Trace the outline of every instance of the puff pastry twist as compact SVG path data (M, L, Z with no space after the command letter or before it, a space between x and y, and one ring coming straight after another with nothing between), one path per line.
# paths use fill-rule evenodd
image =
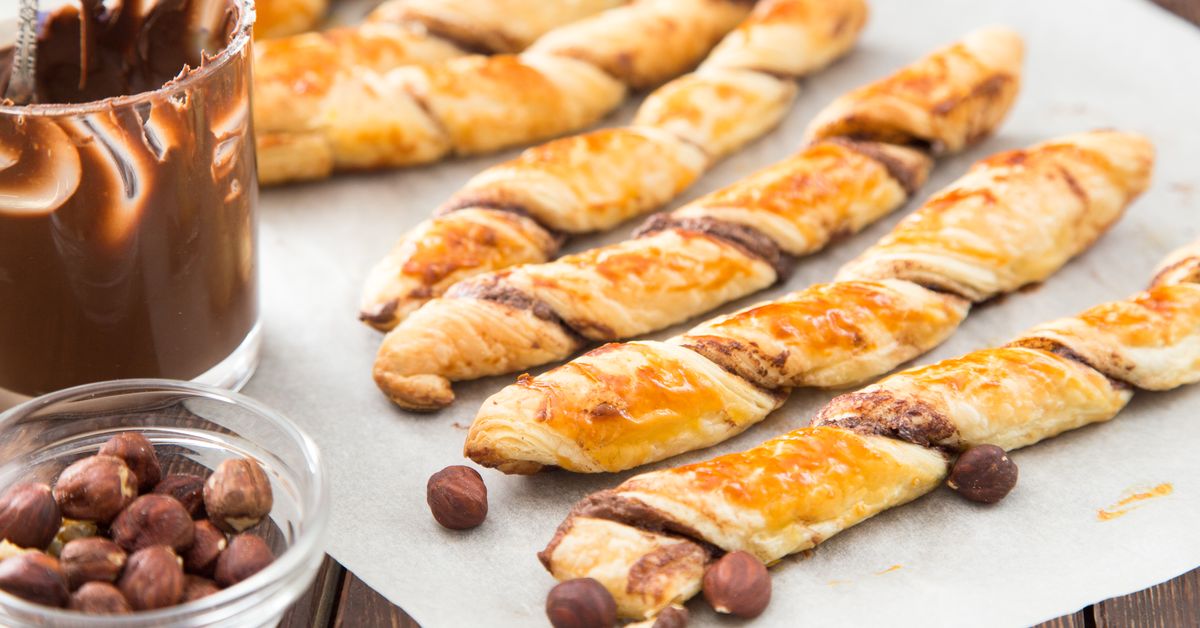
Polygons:
M1027 446L1071 429L1114 418L1132 397L1133 387L1163 390L1200 381L1200 245L1196 243L1173 260L1190 266L1192 272L1174 272L1169 265L1148 291L1032 329L1011 344L900 372L860 391L834 398L809 425L744 451L685 466L637 475L614 489L594 493L578 503L539 558L556 578L595 577L613 593L622 616L638 618L652 615L671 603L685 600L698 592L705 564L722 551L744 550L771 564L792 553L811 548L839 532L886 509L901 505L935 489L948 472L952 456L973 445L994 444L1009 449ZM1119 360L1096 359L1109 351Z
M506 0L500 3L428 0L389 6L365 27L270 45L257 58L263 70L255 88L266 96L256 107L260 180L265 183L323 177L338 169L367 169L428 163L452 155L480 154L563 134L594 123L621 103L628 88L638 89L657 84L690 69L750 11L748 0L639 0L597 12L614 4L613 0L589 0L577 3ZM299 48L310 57L326 57L335 63L316 70L303 59L288 58ZM505 52L493 56L460 54L464 47ZM405 58L418 63L398 66ZM529 45L529 35L542 35Z
M552 234L576 234L608 229L627 219L654 209L679 194L718 159L771 129L785 113L797 91L794 78L818 69L849 50L866 20L864 0L765 0L733 33L729 34L697 71L660 87L645 100L631 126L597 131L558 140L526 151L518 158L483 171L439 209L435 217L410 231L367 277L361 309L363 321L385 331L392 328L428 299L442 295L450 285L467 277L520 264L544 262L557 253L559 241ZM560 35L542 39L533 49L551 47L566 54L585 53L562 45ZM491 226L499 220L513 228L498 231ZM461 246L443 245L452 238Z
M815 142L795 156L731 186L650 221L633 239L543 264L529 264L467 279L420 309L387 336L376 360L375 375L380 387L398 404L411 408L439 407L454 399L449 381L509 372L568 357L585 342L602 342L637 336L682 321L773 284L789 270L791 257L817 252L838 235L855 232L900 206L924 183L932 162L923 152L898 144L825 137L814 131ZM966 39L923 58L901 73L921 76L929 92L926 113L991 125L969 131L975 138L994 127L1012 102L1019 82L1020 39L1008 30L992 29L970 34ZM941 71L961 58L996 60L1004 65L973 64L973 71L951 75ZM535 316L498 296L520 294L522 302L538 302L553 316ZM997 100L975 98L982 86L1007 84L1008 88L992 92ZM493 184L491 200L501 202L517 193ZM893 97L886 89L872 88L879 99ZM505 179L504 171L484 185ZM715 55L734 49L721 45ZM535 214L547 222L547 211Z
M256 16L254 27L254 37L258 40L275 37L282 37L312 29L324 15L328 7L328 0L257 0L255 4Z
M873 378L933 348L950 335L968 313L969 305L1047 278L1070 258L1086 249L1148 184L1153 157L1151 144L1141 136L1113 131L1098 131L1068 136L985 159L898 224L891 233L841 270L835 283L818 285L709 321L664 342L636 342L606 345L536 377L525 376L485 401L468 434L464 453L476 462L512 473L530 473L552 465L579 472L614 472L725 441L765 418L797 386L845 387Z

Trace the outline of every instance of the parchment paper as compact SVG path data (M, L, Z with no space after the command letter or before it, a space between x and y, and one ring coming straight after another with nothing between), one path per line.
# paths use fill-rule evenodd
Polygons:
M318 441L329 463L334 499L329 551L335 558L426 626L545 626L544 595L554 582L535 558L573 502L588 492L614 485L629 475L577 476L561 472L520 479L485 470L491 513L483 527L467 533L446 532L433 522L423 501L427 476L446 465L460 463L464 431L484 398L514 380L509 375L458 386L458 404L436 415L414 415L395 409L376 390L368 373L381 336L354 320L360 285L367 270L400 236L477 171L516 152L401 172L343 176L334 180L262 193L262 245L265 294L265 359L246 392L288 413ZM1114 422L1082 429L1013 455L1021 469L1021 484L1007 500L993 508L970 505L943 490L850 529L819 547L811 557L788 560L774 569L774 600L757 625L1016 625L1033 623L1160 582L1200 564L1200 386L1169 393L1141 393ZM838 65L808 80L794 112L775 133L720 165L691 190L687 199L729 183L797 150L806 120L836 95L885 74L978 26L1001 22L1021 30L1028 45L1024 88L1014 112L997 136L959 157L943 161L918 201L948 183L978 157L1070 132L1108 126L1145 132L1157 143L1159 159L1153 187L1095 247L1043 285L977 309L950 341L918 362L925 363L1000 343L1033 324L1139 291L1164 253L1200 234L1200 30L1141 0L1007 0L1003 2L871 0L874 15L858 49ZM802 262L788 283L725 309L832 277L836 268L888 231L916 202L881 223ZM677 464L747 447L804 423L835 392L802 391L764 423L726 444L660 464ZM1132 492L1164 483L1175 489L1118 518L1100 522L1096 512ZM608 235L575 241L575 249L623 238L639 220ZM692 602L693 625L718 625L702 600ZM631 105L605 123L628 121Z

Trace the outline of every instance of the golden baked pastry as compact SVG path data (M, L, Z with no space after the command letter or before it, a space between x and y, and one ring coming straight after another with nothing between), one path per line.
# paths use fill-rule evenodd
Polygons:
M595 577L614 595L621 616L638 619L650 617L672 603L681 603L698 591L706 564L722 551L748 551L769 565L790 554L813 547L837 533L884 510L912 500L935 489L950 468L951 457L973 445L992 444L1008 449L1028 446L1070 429L1115 418L1134 393L1128 384L1091 367L1065 345L1049 348L1013 346L976 351L965 356L901 372L862 390L835 398L806 426L747 450L688 465L637 475L613 489L595 493L578 502L539 557L556 579ZM1187 297L1171 298L1180 312L1186 311L1193 322L1186 331L1173 321L1137 321L1135 325L1147 351L1172 356L1174 375L1164 389L1200 380L1200 309L1198 276L1177 275L1172 282L1151 289L1176 288L1190 293ZM1079 316L1078 321L1144 299L1146 294L1121 302L1099 306ZM1129 338L1092 338L1118 352L1127 351ZM1182 262L1200 265L1200 248L1193 245ZM1022 338L1037 338L1051 324L1034 330ZM1147 329L1161 323L1173 330L1154 333Z
M928 148L933 154L958 151L992 131L1007 112L1019 89L1017 74L1013 72L1008 79L979 84L978 76L995 68L1014 68L1020 65L1022 53L1016 34L1004 28L984 28L972 32L957 43L905 68L884 80L853 91L841 97L815 117L807 131L809 138L849 137Z
M866 7L863 0L766 0L728 37L751 48L737 55L738 45L722 43L723 56L732 58L728 67L709 59L698 71L668 83L648 96L631 126L597 131L550 142L479 174L439 209L435 222L465 208L489 212L519 212L550 231L572 234L608 229L622 221L656 208L680 193L717 160L771 129L781 119L796 94L795 74L769 63L777 48L759 49L758 30L796 32L796 49L789 51L791 67L800 72L813 71L849 49L865 21ZM445 285L407 286L416 269L404 276L393 275L394 268L413 268L408 259L388 259L372 272L361 306L364 321L384 331L392 328L419 304L444 292ZM629 42L619 38L602 46L589 41L589 56ZM391 257L410 249L419 232L406 235ZM772 75L747 67L749 61L759 56ZM522 253L500 267L530 261ZM539 43L528 54L548 54ZM482 273L497 267L481 266L474 273ZM549 41L562 43L558 33ZM463 276L470 271L456 264ZM671 10L682 10L686 3L681 3ZM581 64L571 55L563 58ZM537 261L550 259L552 251ZM728 9L718 14L729 17Z
M749 5L739 0L639 0L599 12L613 1L562 3L507 0L504 14L485 2L444 4L430 0L417 5L391 8L365 26L336 35L311 35L308 46L322 50L333 63L316 71L281 58L287 50L270 48L258 54L261 63L278 68L257 81L267 98L255 106L255 119L261 139L260 181L267 183L324 176L337 169L371 169L428 163L452 155L480 154L559 135L593 124L623 101L628 86L642 88L687 71L749 12ZM525 34L550 26L535 43L521 52L462 56L463 49L522 49L528 41L514 33L502 35L506 23L517 24ZM396 62L406 56L416 63L398 66ZM321 84L322 89L310 90L303 83ZM300 93L299 102L289 102L288 96ZM292 115L276 117L280 109ZM375 55L377 45L387 54Z
M1041 145L1034 150L1001 153L977 165L949 190L929 199L924 210L906 218L889 235L840 270L838 279L901 278L977 301L1044 279L1089 245L1110 226L1131 199L1148 186L1154 148L1147 142L1116 131L1098 131L1067 136ZM998 199L995 191L1021 187L1024 193ZM1009 228L1014 222L1038 227L1019 234ZM962 238L963 231L977 231L981 237Z
M378 119L386 119L388 102L378 102L383 74L402 66L440 63L472 52L517 54L544 32L624 3L624 0L582 0L571 2L544 2L533 0L493 0L485 3L466 0L391 0L380 5L363 24L255 43L254 106L260 181L267 184L329 176L338 161L362 164L384 163L391 152L409 150L413 139L388 137L389 130ZM348 153L337 156L322 118L329 116L340 119L338 107L349 107L350 116L359 113L360 141L342 145ZM429 160L433 150L410 157ZM368 127L377 121L382 125L372 134ZM412 105L406 97L398 106Z
M1099 131L1066 137L985 159L899 224L888 237L843 268L836 283L815 286L712 320L667 341L608 345L536 377L525 378L485 401L468 435L464 453L480 464L525 474L549 465L580 472L619 471L726 440L766 417L775 407L761 402L745 411L736 410L744 395L730 395L723 390L748 387L783 396L794 386L842 387L876 377L936 346L953 332L966 315L970 304L1044 279L1116 221L1122 210L1147 185L1153 152L1144 137L1112 131ZM950 281L964 259L1005 280L990 283L987 290L958 292ZM873 261L894 255L892 244L901 239L927 244L931 252L908 263L884 264ZM719 389L689 381L700 365L723 372L738 383L722 381ZM920 262L932 271L915 279L907 273ZM860 279L855 269L893 269ZM566 376L585 363L587 378Z
M1077 315L1037 326L1014 341L1013 346L1030 347L1066 353L1112 378L1149 390L1167 390L1200 381L1200 275L1200 246L1180 250L1184 255L1168 261L1150 289L1124 300L1099 305Z
M254 37L258 40L286 36L312 29L323 17L328 7L328 0L257 0L255 4L256 16L254 27Z
M672 325L768 286L786 274L790 264L786 257L809 254L822 248L837 235L856 232L903 204L925 181L932 162L923 152L896 145L836 138L816 141L797 155L667 215L654 218L631 240L553 262L525 266L513 271L484 275L489 283L542 304L554 317L532 318L514 312L526 344L507 343L481 326L495 324L496 317L475 318L474 344L457 343L462 352L428 352L423 348L451 326L461 330L462 319L448 315L459 301L463 310L477 311L479 296L462 292L435 299L440 317L423 316L420 324L404 324L392 330L385 339L375 366L377 384L400 406L428 410L430 399L453 400L450 379L465 379L513 371L568 357L576 346L538 341L539 336L558 337L565 329L589 341L608 341L636 336ZM530 199L528 213L544 224L563 225L565 221L541 207L548 205L531 187L504 186L488 197L484 185L470 185L449 207L468 206L478 200L507 204L518 198ZM1020 68L1004 68L978 74L978 84L990 83ZM547 344L564 349L560 355L548 355ZM592 212L578 215L597 215L596 222L610 214ZM395 299L395 293L376 290L376 294ZM685 147L704 138L694 135ZM500 181L505 174L497 174L488 181ZM505 308L491 306L498 316Z

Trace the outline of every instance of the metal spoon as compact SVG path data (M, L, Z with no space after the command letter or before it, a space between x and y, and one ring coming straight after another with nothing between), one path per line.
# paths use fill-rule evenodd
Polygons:
M37 37L38 0L20 0L20 7L18 13L18 31L16 39L13 62L8 85L3 97L18 105L31 103L35 88L35 64Z

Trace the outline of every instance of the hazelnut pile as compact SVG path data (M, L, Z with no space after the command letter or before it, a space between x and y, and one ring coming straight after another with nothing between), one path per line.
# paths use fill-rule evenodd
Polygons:
M183 474L162 476L162 467L152 444L142 435L131 431L112 437L95 455L75 461L60 474L53 487L40 483L17 483L0 496L0 591L43 605L93 614L121 614L163 608L196 600L243 581L269 565L275 557L265 540L246 531L271 512L273 498L269 480L260 466L251 459L225 459L208 478Z

